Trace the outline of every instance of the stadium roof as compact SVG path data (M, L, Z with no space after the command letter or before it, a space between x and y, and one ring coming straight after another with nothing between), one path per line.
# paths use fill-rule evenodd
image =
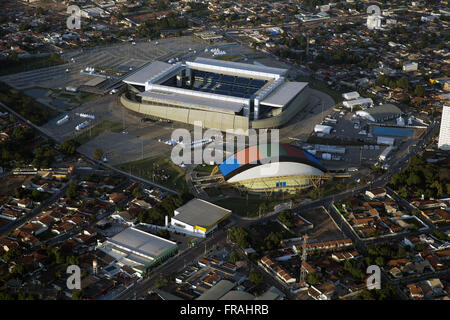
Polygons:
M306 82L285 82L279 86L260 103L266 105L276 107L283 107L289 103L295 96L305 88L309 84Z
M241 75L245 74L252 77L277 78L286 74L287 69L276 68L244 63L235 62L198 57L193 61L187 61L186 64L194 69L203 69L211 71L222 72L226 72L234 74Z
M184 94L176 92L162 92L155 90L150 90L137 94L146 100L150 100L170 104L178 104L182 106L189 106L193 108L210 109L214 109L229 113L236 113L241 111L243 107L243 103L229 101L222 99L218 99Z
M207 228L213 225L222 219L231 214L231 210L226 209L216 205L200 199L194 198L188 202L184 205L175 210L175 214L174 219L193 226L195 225Z
M164 71L172 66L171 64L159 61L153 61L142 68L133 73L123 80L123 81L128 84L145 86L145 82Z
M145 257L149 257L153 259L157 257L169 249L176 245L176 243L151 234L135 228L131 227L124 230L113 237L106 242L133 252L137 254Z
M227 179L233 174L238 171L239 168L250 165L259 165L262 159L266 163L278 155L280 161L283 157L283 159L295 161L296 160L300 160L303 162L308 163L319 168L323 171L326 171L323 166L313 155L306 151L288 144L278 144L278 154L276 154L277 150L271 151L271 144L263 144L249 147L240 151L226 159L219 167L219 169L224 177Z

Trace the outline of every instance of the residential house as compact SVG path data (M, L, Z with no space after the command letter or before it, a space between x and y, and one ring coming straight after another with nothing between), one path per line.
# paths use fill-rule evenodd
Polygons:
M383 199L386 197L387 193L386 194L386 189L382 188L374 188L376 189L367 190L365 193L365 195L369 197L371 199Z

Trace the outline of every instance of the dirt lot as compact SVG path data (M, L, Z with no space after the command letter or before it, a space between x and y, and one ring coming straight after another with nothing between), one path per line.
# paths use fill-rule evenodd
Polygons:
M12 175L2 179L2 184L0 184L0 196L5 196L12 195L13 192L15 188L19 187L23 184L27 184L32 180L33 176L31 175Z
M309 211L300 212L300 215L306 219L314 225L313 229L308 231L309 241L323 241L341 239L346 238L343 234L336 226L332 220L323 208L316 208Z

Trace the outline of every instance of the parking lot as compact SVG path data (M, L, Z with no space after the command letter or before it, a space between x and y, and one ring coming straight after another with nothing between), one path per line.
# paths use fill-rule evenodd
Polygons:
M341 148L345 148L345 153L341 153L330 151L316 152L316 157L320 159L328 167L334 169L345 168L349 166L358 166L366 164L374 165L378 162L380 154L389 146L376 144L378 135L373 134L373 127L375 126L368 121L359 117L348 111L336 111L331 108L326 111L323 115L320 113L313 118L314 122L308 125L311 129L309 138L305 141L299 141L294 144L310 150L313 154L316 145L337 146ZM318 124L329 126L333 128L330 134L322 133L314 133L314 126ZM413 137L392 136L395 140L395 147L402 146L406 141L410 141ZM332 160L324 159L323 153L332 153ZM395 121L391 121L393 125Z
M22 89L34 87L57 88L71 86L77 87L86 82L90 77L79 73L87 67L101 68L128 71L139 67L152 60L159 60L166 61L175 57L181 57L192 54L193 51L202 51L206 46L206 44L191 37L186 36L179 38L175 41L169 38L150 42L139 42L134 45L128 42L89 49L72 50L63 53L62 58L67 62L66 64L35 70L0 77L1 80L17 89Z

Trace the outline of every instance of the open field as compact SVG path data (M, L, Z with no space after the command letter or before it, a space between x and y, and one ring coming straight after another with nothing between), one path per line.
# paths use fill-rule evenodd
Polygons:
M203 164L205 165L197 165L194 169L194 171L201 173L203 173L209 175L215 166L213 165L209 165Z
M0 196L5 196L13 194L14 189L23 185L21 184L27 184L32 180L33 176L31 175L13 175L6 177L2 178L2 184L0 184Z
M58 56L52 55L48 56L38 57L24 58L15 60L9 59L5 60L0 63L0 76L18 73L37 69L59 65L65 62Z
M307 232L309 237L311 241L323 241L339 239L345 238L343 234L336 226L333 222L329 215L324 211L324 209L319 207L312 210L303 211L298 214L303 217L314 225L313 229Z
M166 154L155 157L117 165L115 167L119 169L130 173L170 188L174 189L178 191L182 191L187 189L185 178L185 170L174 164L170 159L170 155Z
M58 95L59 98L67 99L69 103L78 104L82 104L94 98L96 96L93 94L85 93L71 94L65 93L63 92L59 94Z
M255 199L249 199L247 200L243 198L224 198L226 199L221 199L214 202L216 204L230 210L234 213L241 216L246 217L255 217L259 215L259 208L263 203L268 209L266 210L261 210L261 214L263 214L273 210L273 206L283 201L279 200Z
M123 131L123 124L118 122L114 122L109 120L104 120L104 121L95 125L91 128L90 129L85 131L80 135L76 137L76 139L80 144L84 144L85 143L104 132L119 132Z
M41 103L29 96L25 95L20 91L12 88L4 83L0 83L0 101L35 124L41 126L48 122L51 119L57 116L59 112Z

